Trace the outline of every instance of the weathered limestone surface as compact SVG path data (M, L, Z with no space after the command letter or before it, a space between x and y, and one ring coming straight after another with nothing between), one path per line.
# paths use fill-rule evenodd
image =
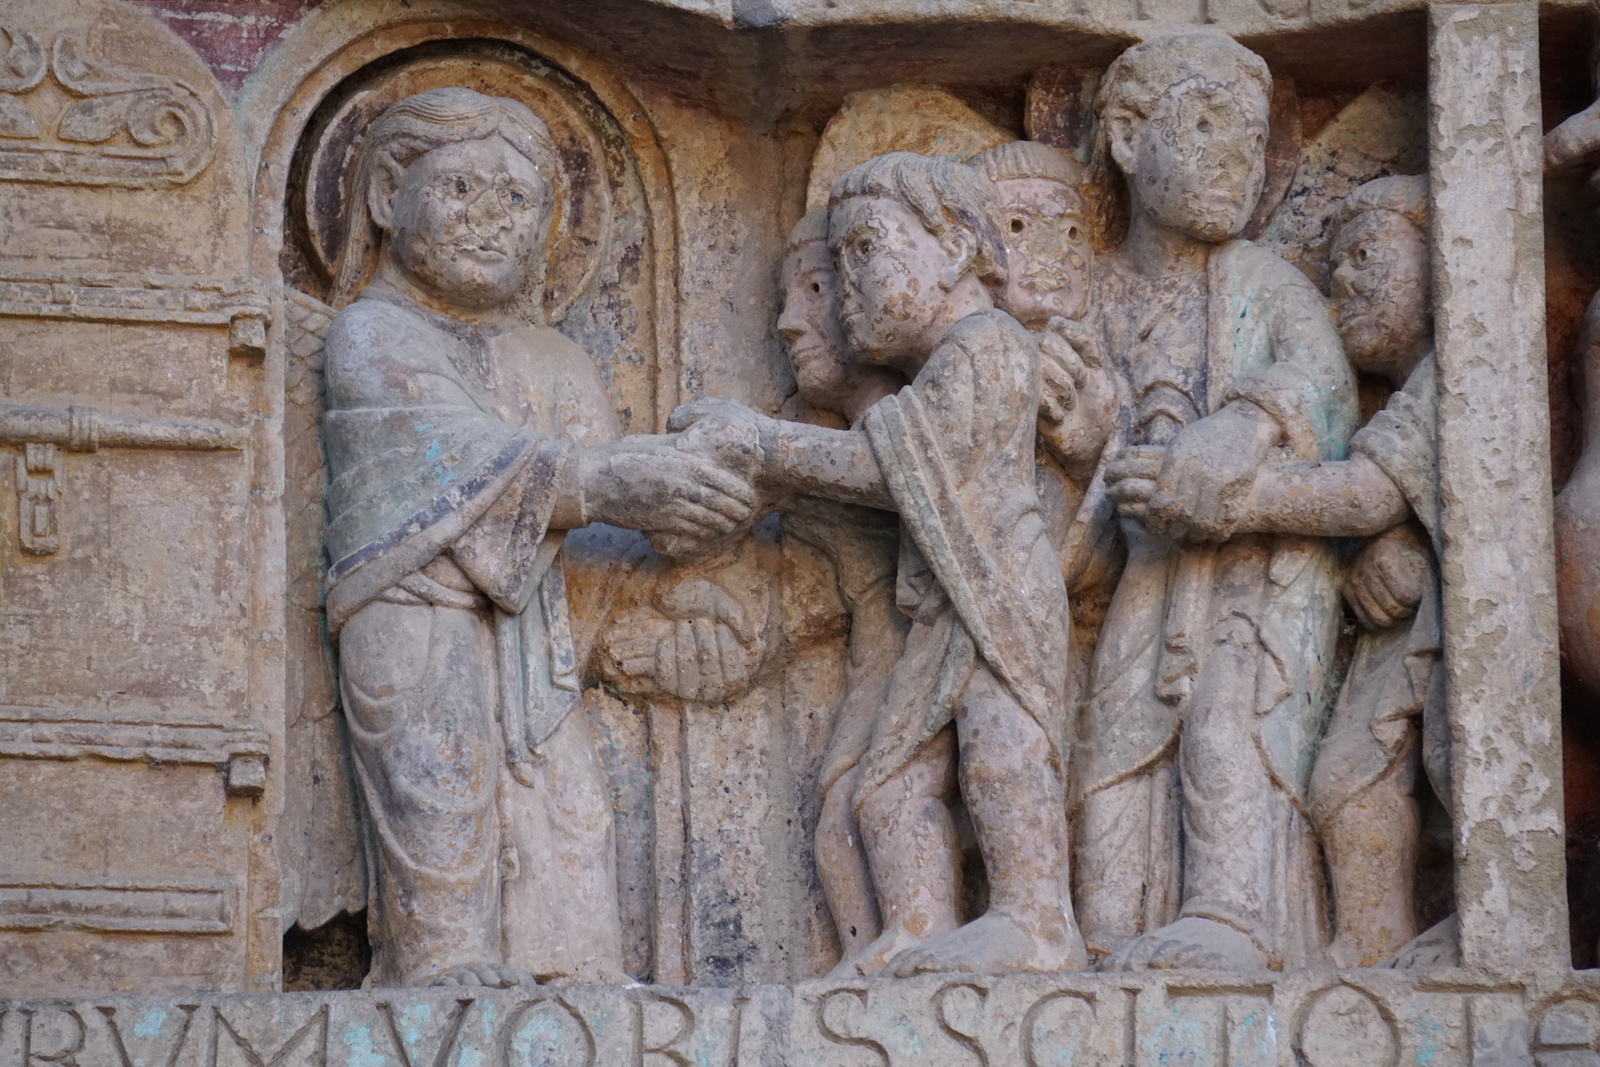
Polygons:
M1430 12L1430 182L1433 198L1435 315L1440 371L1440 471L1445 657L1455 769L1453 786L1458 855L1482 857L1457 875L1463 961L1499 970L1543 970L1566 960L1564 899L1555 876L1560 867L1557 647L1543 321L1543 264L1536 48L1531 37L1537 9L1527 5L1487 7L1441 5Z
M1549 420L1573 309L1546 310L1546 239L1561 304L1600 287L1600 225L1558 223L1594 214L1600 121L1586 48L1600 28L1577 0L1465 4L1399 0L283 0L11 0L0 15L0 1067L466 1067L547 1064L1393 1064L1600 1067L1600 981L1589 971L1600 896L1563 810L1600 825L1600 770L1584 772L1585 688L1600 689L1592 440L1554 510ZM345 945L293 974L339 990L285 993L284 947ZM1597 316L1576 358L1595 364Z
M0 1023L0 1063L72 1062L84 1067L160 1064L175 1067L244 1067L267 1063L311 1067L405 1067L409 1065L534 1067L710 1064L725 1067L793 1065L1071 1067L1184 1063L1236 1067L1330 1067L1369 1063L1447 1067L1491 1064L1590 1065L1600 1058L1600 1011L1593 982L1539 995L1465 971L1444 970L1420 983L1391 972L1305 973L1240 981L1202 973L1162 976L944 976L908 980L721 987L588 987L510 992L401 991L244 997L122 998L7 1002Z

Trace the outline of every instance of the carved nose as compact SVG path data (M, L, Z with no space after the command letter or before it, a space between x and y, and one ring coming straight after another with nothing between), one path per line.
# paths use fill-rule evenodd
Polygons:
M467 210L467 222L474 229L480 231L492 231L506 228L510 222L510 217L500 202L500 198L493 189L479 195Z

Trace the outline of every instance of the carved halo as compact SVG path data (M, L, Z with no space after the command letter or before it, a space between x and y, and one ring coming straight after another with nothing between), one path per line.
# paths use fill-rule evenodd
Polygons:
M434 88L460 85L489 95L514 98L528 105L548 126L561 166L547 251L549 266L545 284L544 307L548 323L559 323L591 287L603 261L611 228L613 209L608 168L600 139L577 107L556 84L501 54L471 53L423 58L376 73L336 105L308 162L303 212L310 253L317 267L330 278L334 272L344 226L350 168L362 134L385 108L405 97Z

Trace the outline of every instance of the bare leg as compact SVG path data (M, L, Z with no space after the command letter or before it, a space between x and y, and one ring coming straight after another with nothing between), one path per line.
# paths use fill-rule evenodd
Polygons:
M982 664L974 673L957 714L963 794L974 824L990 881L989 912L972 923L898 956L889 969L897 977L942 970L994 974L1080 970L1088 966L1084 944L1073 915L1069 891L1068 846L1063 786L1052 764L1050 746L1042 728Z
M904 770L872 791L859 805L859 824L869 860L882 918L883 931L854 958L848 957L833 971L834 978L877 974L893 956L923 941L955 929L959 924L958 905L961 887L956 835L947 802L954 786L955 742L948 729L937 735Z
M854 795L859 778L858 768L853 767L834 781L823 798L816 833L816 853L819 877L838 931L842 961L853 961L882 932L867 853L854 815Z
M1415 729L1390 768L1364 791L1347 801L1321 828L1336 905L1336 935L1327 952L1334 966L1351 967L1371 966L1416 936L1413 895L1421 813L1413 795L1418 759Z

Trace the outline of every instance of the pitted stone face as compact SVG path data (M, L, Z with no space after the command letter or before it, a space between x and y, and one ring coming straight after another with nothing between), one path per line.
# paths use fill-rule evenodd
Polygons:
M1429 339L1431 292L1426 235L1409 219L1392 211L1376 210L1359 215L1340 230L1332 249L1331 297L1340 334L1353 366L1366 373L1378 374L1402 385L1411 366L1394 362L1394 355L1409 355Z
M930 350L929 323L937 322L951 287L971 261L971 244L959 245L959 236L946 243L929 232L906 206L885 197L854 197L839 204L831 224L841 284L841 308L844 327L853 349L865 360L903 367Z
M1090 231L1076 191L1057 181L1040 178L1022 178L996 182L1005 209L1001 221L1001 238L1007 247L1008 277L997 303L1032 330L1043 326L1053 316L1077 319L1087 311L1089 298L1089 271L1092 258Z
M376 177L379 188L373 191L375 220L390 233L395 261L412 282L442 303L469 308L488 308L508 301L521 287L542 245L549 223L550 188L531 162L500 136L445 145L423 155L398 175L391 172Z

